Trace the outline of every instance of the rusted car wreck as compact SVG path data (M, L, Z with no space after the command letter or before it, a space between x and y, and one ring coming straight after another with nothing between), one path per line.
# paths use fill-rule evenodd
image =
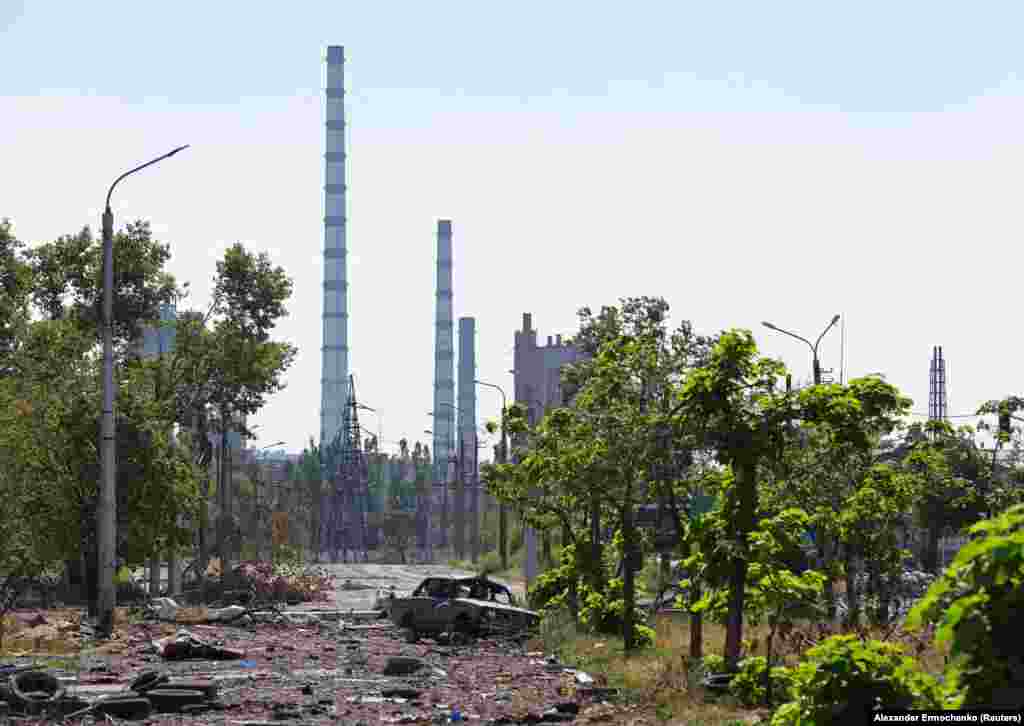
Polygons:
M540 617L536 612L517 607L515 598L506 586L483 577L454 578L450 577L428 577L408 596L392 596L386 601L385 608L392 621L398 626L407 630L412 638L445 633L467 637L520 633L531 630L539 623Z

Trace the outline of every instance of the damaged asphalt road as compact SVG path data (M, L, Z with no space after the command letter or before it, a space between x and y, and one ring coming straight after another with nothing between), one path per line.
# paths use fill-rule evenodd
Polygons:
M327 620L310 613L291 622L233 624L185 625L153 621L119 626L116 637L99 648L105 655L82 657L82 673L67 688L68 696L90 701L104 694L122 692L144 671L157 671L171 678L170 688L184 680L213 682L217 692L214 711L196 701L184 707L185 714L174 717L191 723L285 723L412 724L445 723L454 720L482 723L570 723L591 699L579 687L572 673L544 659L541 653L529 653L520 640L483 638L458 647L435 639L408 644L400 631L384 621L360 623ZM156 646L182 638L184 630L195 644L195 655L160 656ZM210 660L217 649L230 653L230 660Z

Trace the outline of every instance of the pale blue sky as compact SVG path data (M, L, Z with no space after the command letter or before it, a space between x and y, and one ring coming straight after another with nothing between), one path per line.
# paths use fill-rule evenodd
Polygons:
M322 54L329 43L346 47L349 134L350 361L362 400L382 410L384 440L427 438L433 378L434 232L437 217L454 220L455 314L478 318L478 376L511 390L512 332L530 311L541 335L574 332L579 306L601 307L625 295L661 295L705 333L733 326L752 328L766 352L786 359L798 379L809 378L809 355L802 345L759 327L764 318L813 338L836 311L846 316L849 374L883 371L926 412L930 347L943 344L948 364L951 413L970 412L982 400L1022 391L1018 339L1019 195L1024 107L1019 34L1024 6L1014 3L733 3L469 2L253 3L0 2L0 208L27 242L45 241L88 224L96 229L105 188L119 172L183 143L194 147L119 186L113 204L118 224L145 217L174 251L171 269L205 301L216 257L236 239L268 253L296 279L296 293L279 333L301 349L288 386L258 418L261 445L282 439L295 451L319 428L322 207ZM839 334L831 334L822 347L826 366L839 367ZM496 414L497 395L479 390L480 419Z

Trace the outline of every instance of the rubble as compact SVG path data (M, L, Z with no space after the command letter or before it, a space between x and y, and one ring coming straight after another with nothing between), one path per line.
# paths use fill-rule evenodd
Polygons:
M184 609L174 599L156 599L152 604L169 617L119 623L104 660L82 656L79 678L59 676L67 688L58 705L64 715L93 715L99 724L107 713L114 719L148 718L172 708L184 724L216 721L235 724L292 723L314 724L486 722L521 723L527 713L534 723L570 722L599 697L598 690L572 680L577 672L528 652L519 639L483 635L467 643L428 634L415 643L405 643L398 628L386 621L357 624L364 617L379 617L379 613L307 608L274 612L233 606L204 613L206 624L191 624L185 629L178 621ZM0 684L15 670L0 666ZM252 620L245 628L236 627L245 616ZM48 612L43 617L52 624L56 619Z

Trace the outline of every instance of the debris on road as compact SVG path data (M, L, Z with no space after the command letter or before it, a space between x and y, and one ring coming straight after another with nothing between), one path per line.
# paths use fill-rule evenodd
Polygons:
M187 630L181 629L173 636L163 638L152 642L157 654L167 660L203 659L216 660L233 660L242 659L245 654L240 651L225 648L210 644L194 636Z

